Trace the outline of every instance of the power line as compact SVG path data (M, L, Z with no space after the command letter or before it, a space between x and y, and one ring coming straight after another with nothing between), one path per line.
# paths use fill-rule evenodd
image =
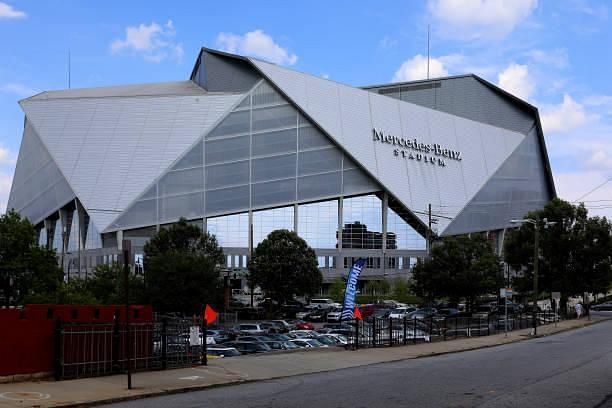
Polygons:
M579 198L573 201L573 203L579 202L581 200L585 197L589 195L597 190L602 187L609 182L612 181L612 177L609 178L601 184L596 187L590 191L583 195Z

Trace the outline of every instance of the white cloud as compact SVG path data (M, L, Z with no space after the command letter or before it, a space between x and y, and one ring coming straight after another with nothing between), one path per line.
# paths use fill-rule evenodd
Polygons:
M16 161L16 155L7 148L4 147L0 145L0 165L14 165Z
M501 88L514 95L524 100L529 100L535 89L535 85L529 74L529 70L527 65L521 65L514 63L512 63L498 74L498 84Z
M569 59L568 54L566 49L560 48L559 49L549 50L547 51L538 49L534 49L527 52L526 56L530 58L533 62L537 63L551 66L558 69L563 69L568 67L569 63Z
M566 132L573 130L581 126L596 118L596 116L587 114L583 105L575 101L568 94L564 94L563 101L560 105L544 107L541 116L542 126L545 133Z
M12 6L3 2L0 2L0 19L18 19L27 17L26 13L22 11L14 9Z
M14 94L20 97L27 97L39 93L39 91L35 89L19 83L7 83L0 86L0 92L4 92Z
M428 7L430 14L440 23L436 30L449 37L464 39L477 39L490 38L499 39L504 37L508 34L519 24L530 16L537 6L537 0L429 0Z
M6 210L9 195L12 183L12 177L11 173L7 173L0 171L0 214L3 214Z
M126 35L125 39L117 39L112 42L110 48L111 52L115 54L126 52L141 56L148 61L159 62L165 59L170 58L180 61L184 52L181 44L175 43L172 39L176 34L172 20L168 20L168 22L163 26L153 22L149 25L141 24L138 26L130 26L126 28Z
M230 33L221 33L217 36L216 43L217 47L227 52L259 58L280 65L294 65L298 59L297 55L291 53L286 49L277 44L271 36L267 34L260 28L242 35Z
M410 81L422 79L427 79L427 57L420 54L417 54L412 58L405 61L395 73L392 80L394 82ZM443 59L444 57L438 59L434 58L430 58L429 65L429 77L434 78L448 76L448 71L444 65Z
M609 150L597 149L591 155L587 161L587 165L591 167L606 170L612 170L612 155Z

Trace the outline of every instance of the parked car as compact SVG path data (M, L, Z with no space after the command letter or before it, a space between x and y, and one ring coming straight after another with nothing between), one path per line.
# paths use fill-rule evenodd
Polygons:
M591 310L596 311L612 311L612 303L604 303L600 304L591 306Z
M297 345L302 348L310 348L329 347L326 345L324 345L315 339L294 339L289 341Z
M331 299L327 298L321 298L319 299L312 299L310 302L310 306L316 306L322 309L329 310L327 309L337 308L341 307L341 305Z
M476 310L472 313L472 318L487 319L497 314L497 307L494 305L489 304L485 304L483 305L477 306Z
M342 308L332 308L327 314L327 322L340 322L341 320L341 316Z
M462 313L457 309L453 308L444 308L438 310L438 314L434 318L435 321L442 321L448 318L452 318L457 317Z
M339 334L330 333L323 335L331 338L332 338L336 341L338 345L344 345L348 344L348 339L346 336Z
M272 340L281 341L288 341L292 338L287 335L288 334L275 333L271 333L266 336L267 337L268 337L272 339Z
M304 308L304 309L300 311L295 314L296 319L305 320L310 316L310 314L319 308L318 306L310 305Z
M212 329L208 329L207 332L207 337L211 337L214 339L215 343L223 343L234 339L236 337L230 333L225 331L226 330Z
M237 328L238 332L242 335L262 335L266 333L266 331L258 324L241 324L237 326Z
M307 319L313 322L322 322L326 320L327 318L327 310L329 309L318 308L316 309L315 309L308 315Z
M384 308L378 308L374 313L374 317L379 318L384 318L388 317L393 310L394 309Z
M232 342L229 342L224 345L227 347L232 347L236 349L243 354L248 354L263 353L272 351L272 349L266 344L262 342L237 341L236 341Z
M263 322L259 323L260 327L268 333L280 333L286 330L285 329L285 328L279 324L274 322L270 322L266 321L267 322Z
M333 337L329 337L326 335L319 335L313 338L324 345L326 345L332 347L332 346L336 346L339 344L337 340Z
M415 311L416 311L416 309L411 307L399 307L394 309L389 313L388 317L394 319L402 319L407 316L411 313Z
M313 330L294 330L289 333L289 334L293 336L295 338L312 338L317 335L319 334Z
M296 330L314 330L314 325L311 324L313 323L306 322L302 320L296 320L295 322L295 326Z
M288 321L284 320L271 320L270 322L275 324L282 329L282 332L288 332L288 331L293 329L294 328Z
M261 342L273 341L274 340L270 337L266 336L241 336L236 340L241 341Z
M242 355L237 349L233 347L219 346L213 347L207 347L206 352L207 356L220 357L234 357Z

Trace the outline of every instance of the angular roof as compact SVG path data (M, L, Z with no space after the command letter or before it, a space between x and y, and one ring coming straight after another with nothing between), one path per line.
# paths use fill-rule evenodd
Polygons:
M93 220L98 230L102 231L149 184L200 136L211 128L242 96L238 93L209 93L191 81L181 81L168 83L46 92L20 102L27 119L58 166L64 177Z

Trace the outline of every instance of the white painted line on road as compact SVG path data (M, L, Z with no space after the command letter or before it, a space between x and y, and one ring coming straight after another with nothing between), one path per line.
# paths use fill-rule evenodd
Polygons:
M0 393L0 398L9 400L20 401L37 401L51 398L49 394L37 392L33 392L17 391L15 392L8 392Z

